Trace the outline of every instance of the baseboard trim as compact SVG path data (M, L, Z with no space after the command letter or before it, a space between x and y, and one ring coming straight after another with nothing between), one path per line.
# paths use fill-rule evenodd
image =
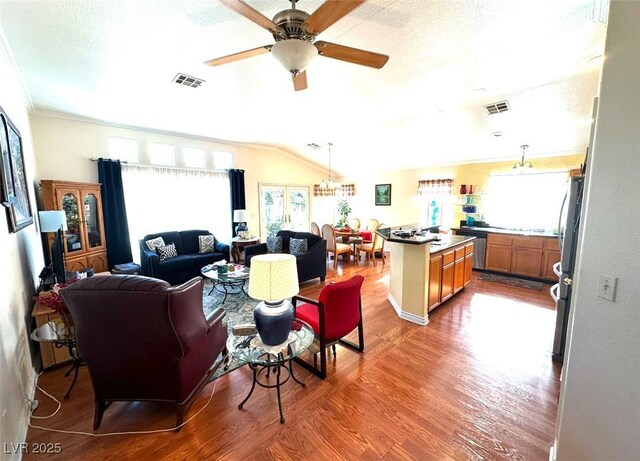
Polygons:
M428 324L429 320L428 315L423 316L425 317L418 316L414 314L406 312L402 310L399 304L393 297L390 293L388 298L397 315L401 318L410 322L423 326Z

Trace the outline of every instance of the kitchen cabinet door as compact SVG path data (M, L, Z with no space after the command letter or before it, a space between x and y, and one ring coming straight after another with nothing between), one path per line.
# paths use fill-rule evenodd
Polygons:
M474 256L472 252L466 256L464 260L464 286L468 285L470 283L472 276L472 272Z
M488 270L503 272L511 272L511 262L512 250L511 246L497 245L491 245L487 245L486 261L485 268Z
M464 287L465 265L465 260L463 256L461 259L455 261L454 266L454 293L459 292Z
M553 281L557 281L558 277L553 270L553 265L560 261L561 255L560 251L546 250L543 257L542 278Z
M543 253L542 249L513 247L512 264L512 268L511 272L518 275L522 275L539 278L541 276L542 258Z
M429 312L430 311L440 304L442 275L442 255L438 255L430 259L429 276L428 308Z
M452 263L443 267L442 274L441 303L453 296L454 291L454 264Z

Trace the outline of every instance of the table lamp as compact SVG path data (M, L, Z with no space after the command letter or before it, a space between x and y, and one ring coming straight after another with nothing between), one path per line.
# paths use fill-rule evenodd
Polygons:
M65 211L39 211L40 231L43 233L55 232L56 236L51 248L51 258L50 267L55 275L58 283L65 283L65 270L62 233L67 230L67 220Z
M240 232L244 232L248 231L248 227L246 225L247 220L248 222L249 214L246 209L236 209L233 213L233 221L239 224L235 228L236 235L238 236Z
M290 331L293 318L293 306L287 298L295 296L299 291L296 260L295 256L288 254L274 254L255 255L251 260L251 265L249 283L249 296L255 299L262 300L256 307L254 311L254 317L257 329L263 344L274 346L284 343L287 339Z

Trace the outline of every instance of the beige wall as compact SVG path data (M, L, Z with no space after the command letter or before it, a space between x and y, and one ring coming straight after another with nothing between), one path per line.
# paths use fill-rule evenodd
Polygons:
M0 301L0 445L2 449L1 459L20 459L17 454L6 453L4 447L24 441L27 431L28 416L26 397L33 397L35 372L32 366L30 348L37 348L28 338L31 320L32 297L35 293L37 276L44 263L42 246L37 226L32 224L16 233L9 233L5 208L0 206ZM35 177L33 149L28 116L22 88L11 64L0 36L0 104L21 133L26 176L29 181L29 192L33 210L37 217L35 203L35 191L31 180Z
M454 179L453 194L459 194L460 185L474 185L474 193L484 191L490 174L512 171L513 163L517 160L514 156L513 160L502 162L493 162L453 165L440 167L411 170L382 172L364 177L355 176L340 178L343 182L356 184L356 196L348 200L353 209L353 216L365 221L373 217L389 225L411 224L419 221L420 212L419 199L417 195L418 180L437 179ZM577 154L561 157L531 158L535 171L555 171L579 167L584 160L585 154ZM375 184L392 183L392 195L391 206L374 206L374 190ZM462 214L453 212L459 210L459 206L451 205L443 215L443 227L451 227L458 224L459 220L465 218Z
M57 116L31 115L38 173L38 179L51 179L98 182L97 165L88 159L108 156L107 141L108 137L120 137L137 140L140 154L145 157L149 141L189 147L204 148L210 157L212 151L228 151L234 154L234 167L245 170L246 205L251 215L248 225L251 232L259 234L259 200L258 183L266 183L284 185L312 185L319 182L326 174L324 170L291 154L281 150L233 144L201 138L193 138L149 131L126 128L91 122L74 120Z

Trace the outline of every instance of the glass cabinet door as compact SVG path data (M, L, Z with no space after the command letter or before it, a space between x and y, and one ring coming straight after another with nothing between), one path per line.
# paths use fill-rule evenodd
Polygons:
M101 233L100 213L98 207L98 199L94 194L90 193L84 195L84 220L86 227L86 241L89 248L93 248L102 246L103 237Z
M67 253L71 253L83 250L83 243L81 235L81 228L82 220L80 212L78 194L71 192L66 192L61 199L62 208L65 212L67 221L67 229L64 236L65 238L65 250Z

